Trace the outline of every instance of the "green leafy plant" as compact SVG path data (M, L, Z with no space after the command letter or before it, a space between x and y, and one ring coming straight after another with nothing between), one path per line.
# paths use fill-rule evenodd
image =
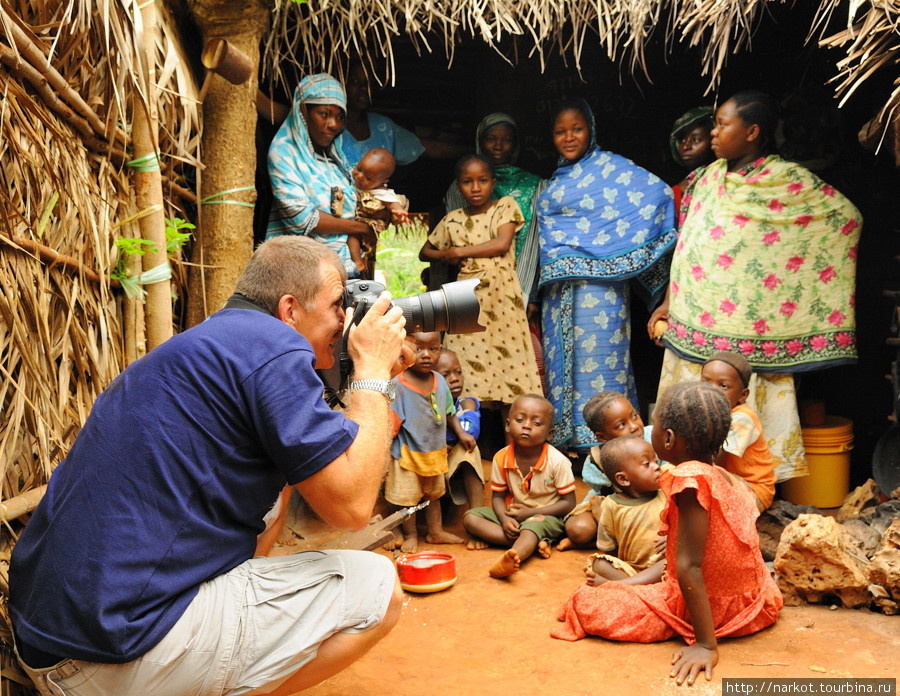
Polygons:
M184 245L192 236L192 232L184 230L192 230L196 229L196 225L177 217L170 219L166 219L166 247L167 253L170 258L174 258L181 250Z
M376 269L384 271L386 279L386 287L394 297L402 297L423 292L425 287L421 279L422 270L429 264L419 261L418 255L427 235L427 227L423 224L414 222L406 225L391 225L379 236L378 249L376 256Z
M152 241L141 238L128 238L122 237L115 240L114 243L119 252L117 263L111 273L111 277L121 282L128 277L127 269L129 258L135 255L142 256L148 251L156 251L157 248ZM178 217L165 220L166 251L169 258L176 258L183 246L192 236L191 230L196 229L195 225Z

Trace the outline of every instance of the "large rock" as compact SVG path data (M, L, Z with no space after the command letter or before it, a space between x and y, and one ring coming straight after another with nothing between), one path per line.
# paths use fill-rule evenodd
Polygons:
M871 599L867 588L870 583L865 557L861 557L848 532L833 518L814 514L801 514L797 519L786 527L780 540L774 565L778 584L785 593L796 594L811 603L830 602L836 598L844 607L855 607L867 604Z
M835 515L836 519L840 522L858 518L861 512L864 508L877 505L879 500L880 490L877 484L873 479L869 479L862 485L855 489L846 496L840 508Z
M774 561L779 541L785 527L797 518L800 514L807 513L819 512L817 508L810 506L799 506L783 500L775 500L769 508L760 514L756 524L760 540L760 549L765 561Z
M876 530L879 535L883 535L891 525L894 518L900 517L900 500L894 500L892 499L875 507L865 508L860 514L859 519L871 526Z
M855 543L859 551L859 555L870 559L881 546L882 536L875 528L858 519L852 519L842 523L842 527L849 532Z
M896 601L900 600L900 519L895 518L883 537L880 548L874 555L868 567L868 573L870 582L881 586L890 594L892 599Z

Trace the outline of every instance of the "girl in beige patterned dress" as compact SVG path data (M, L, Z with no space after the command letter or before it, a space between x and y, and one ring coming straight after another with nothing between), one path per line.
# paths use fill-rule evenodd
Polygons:
M420 253L420 259L459 265L458 280L477 278L480 282L475 291L481 306L479 322L486 327L486 332L446 335L443 345L457 353L467 375L467 391L484 403L500 406L503 417L516 397L530 393L543 394L530 338L524 303L516 273L513 240L525 221L518 205L512 197L503 197L496 201L490 199L496 178L490 161L480 155L468 155L457 163L457 185L467 205L447 214L431 232Z

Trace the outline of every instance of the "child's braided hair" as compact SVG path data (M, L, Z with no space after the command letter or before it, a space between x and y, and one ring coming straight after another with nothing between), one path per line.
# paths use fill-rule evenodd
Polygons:
M610 405L617 400L626 398L621 392L605 390L598 393L590 397L583 407L582 412L585 423L590 430L595 433L602 431L604 429L603 414Z
M731 423L731 409L728 399L722 390L710 384L697 382L683 382L669 386L660 398L654 411L654 418L661 428L672 430L675 435L683 440L691 454L697 459L711 463L715 460L729 430Z

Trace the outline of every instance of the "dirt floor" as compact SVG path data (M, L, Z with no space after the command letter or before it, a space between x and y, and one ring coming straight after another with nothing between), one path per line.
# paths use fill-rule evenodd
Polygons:
M430 594L405 593L403 616L394 631L370 652L345 671L305 693L315 696L422 696L515 694L519 696L577 696L583 694L682 693L686 686L679 687L668 677L671 655L682 642L674 640L657 644L622 644L591 638L572 643L549 638L558 608L581 581L587 551L554 552L550 559L531 558L519 573L506 580L491 579L487 572L501 550L467 551L463 545L421 546L419 550L432 549L454 554L458 580L450 589ZM689 692L722 695L722 678L897 678L900 674L900 616L891 617L866 610L850 610L808 605L785 608L776 625L754 636L723 641L720 645L720 660L709 683L701 677ZM307 527L300 548L329 534L320 528ZM448 529L463 536L460 513L450 510L446 521Z

